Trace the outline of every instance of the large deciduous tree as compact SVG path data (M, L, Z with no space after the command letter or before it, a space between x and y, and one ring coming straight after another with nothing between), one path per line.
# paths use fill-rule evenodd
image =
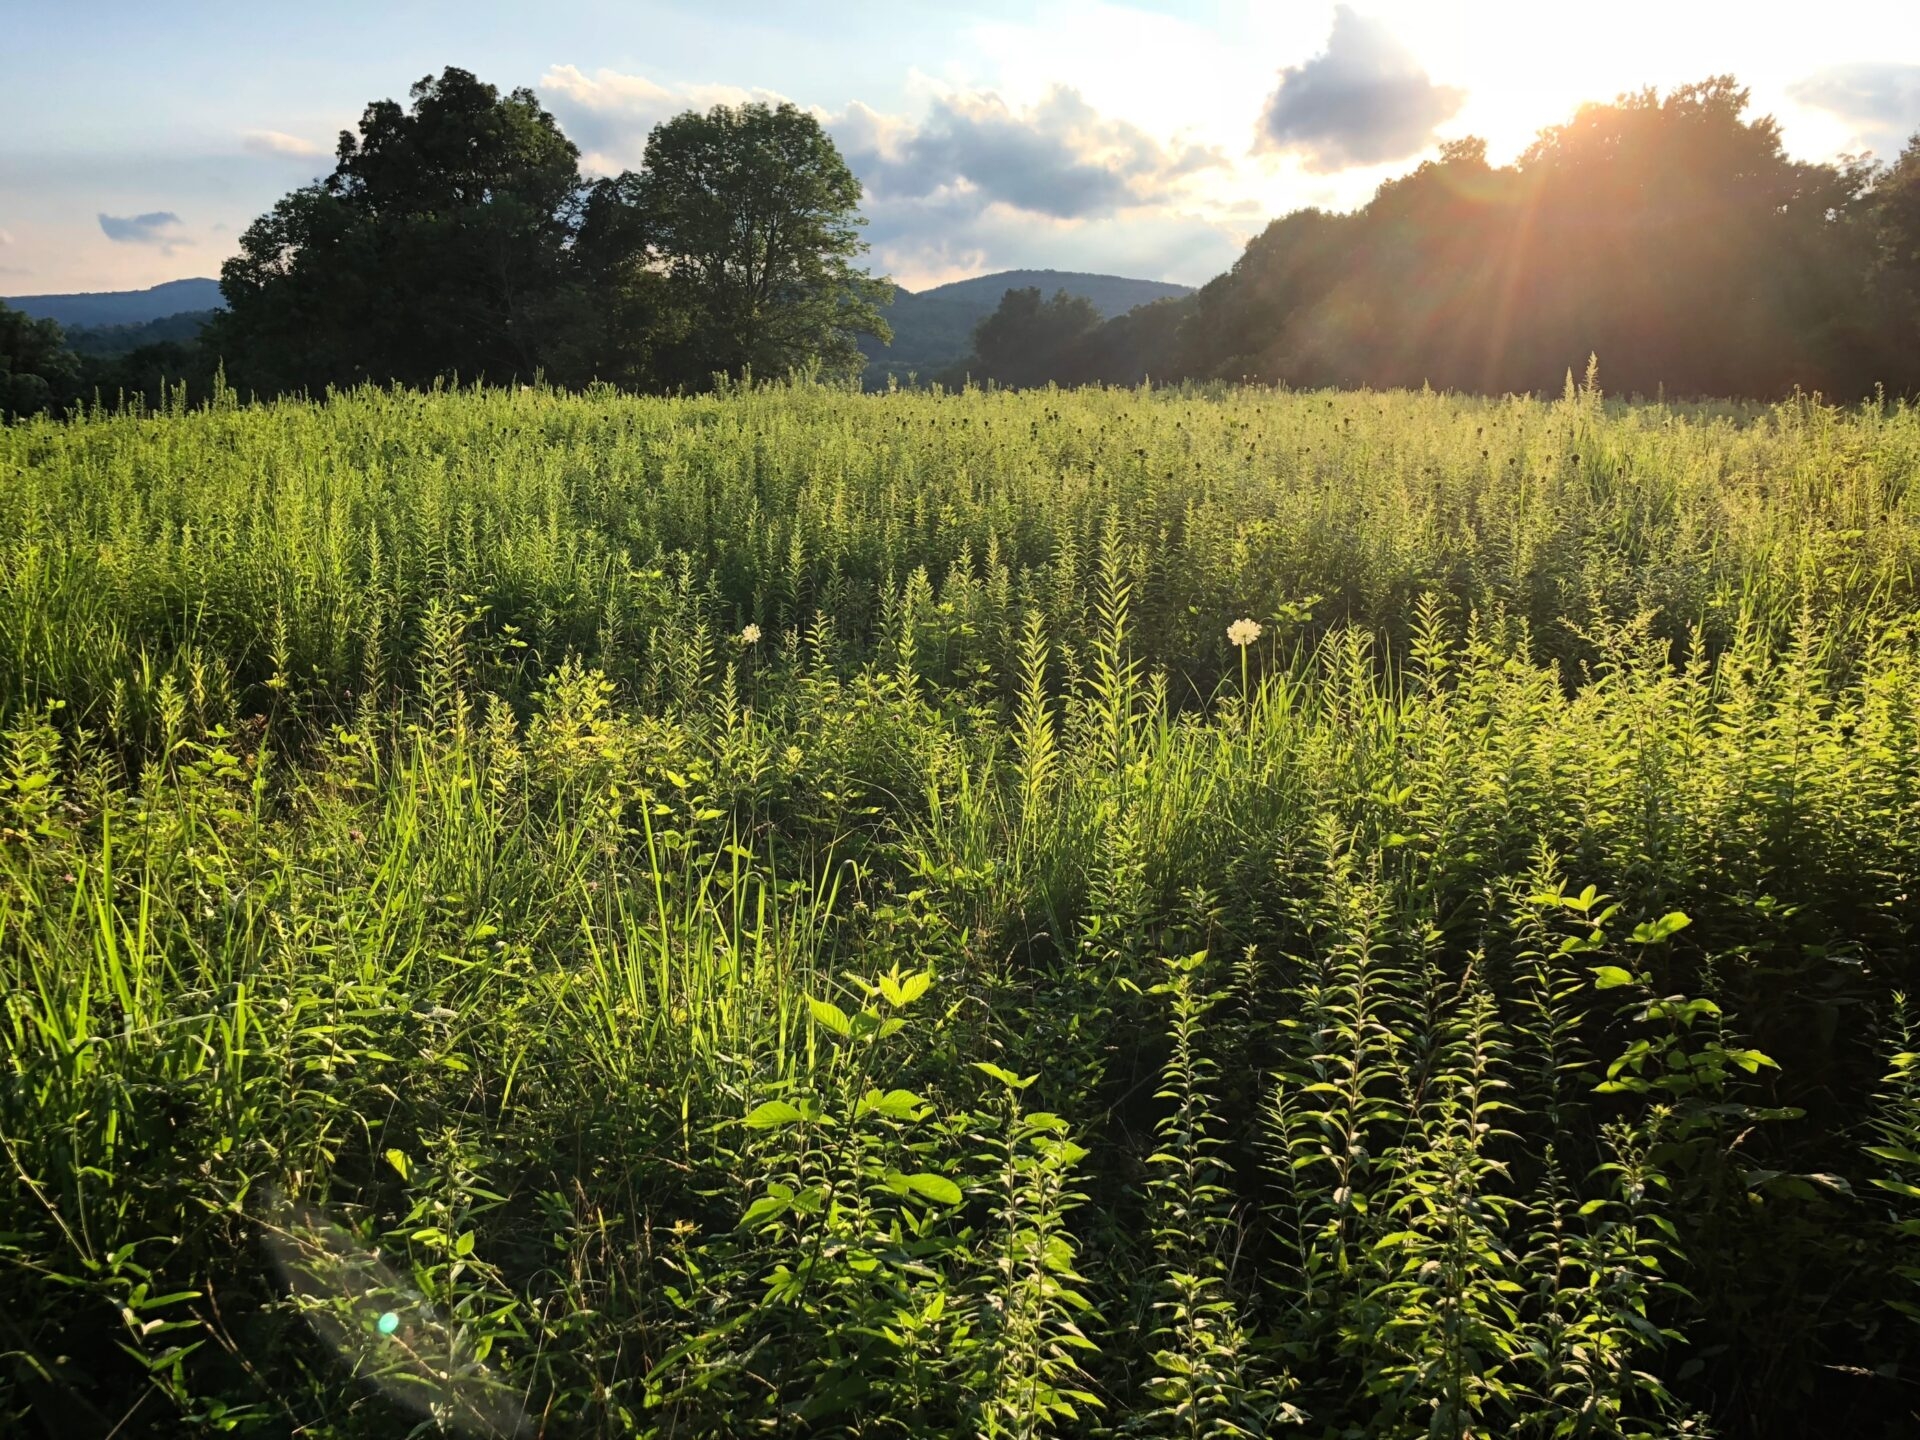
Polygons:
M341 133L333 174L285 197L242 236L241 253L223 266L222 287L229 309L214 335L255 385L272 389L369 379L424 384L444 376L504 378L532 375L578 308L578 275L570 250L588 200L575 149L529 89L503 94L462 69L450 68L411 87L411 109L386 99L367 106L357 133Z
M856 337L863 332L891 338L877 307L891 302L891 287L855 269L854 260L867 249L859 237L860 184L816 119L793 105L749 104L681 115L654 127L635 189L636 211L645 218L650 254L669 282L682 337L659 357L672 382L698 386L717 374L776 378L814 363L831 376L852 376L863 364Z
M81 397L82 364L68 346L64 332L55 321L33 318L0 302L0 421L67 407Z
M1090 300L1061 289L1044 301L1039 287L1006 290L997 309L979 323L974 330L972 366L975 376L1005 385L1024 386L1046 383L1049 379L1062 378L1070 348L1101 326L1103 317Z
M1920 133L1914 134L1894 164L1877 177L1870 198L1874 244L1871 276L1875 298L1882 312L1882 327L1891 350L1903 357L1920 385Z
M425 385L443 377L502 380L543 371L562 384L602 379L634 388L703 387L717 374L777 377L816 364L832 375L858 370L857 332L887 333L876 308L892 290L857 271L859 185L816 120L791 106L749 105L681 115L654 128L643 169L589 182L580 175L578 151L529 89L504 93L452 67L413 86L410 109L388 100L367 106L357 133L342 133L332 174L285 197L250 227L221 277L229 309L208 336L246 385L266 392L369 380Z

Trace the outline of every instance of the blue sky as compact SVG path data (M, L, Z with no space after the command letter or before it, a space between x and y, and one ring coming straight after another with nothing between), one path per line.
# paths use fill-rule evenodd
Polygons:
M1813 160L1866 149L1889 159L1920 124L1920 32L1909 3L1835 3L1822 7L1623 0L1604 8L1507 0L1472 3L1115 3L1105 0L949 4L527 3L131 4L14 6L0 72L0 294L129 288L216 271L246 225L280 194L326 171L335 138L372 98L403 97L411 81L455 63L502 87L532 85L598 170L637 163L650 125L686 107L751 98L788 98L820 114L865 182L874 266L914 287L1015 266L1090 269L1198 284L1227 266L1268 218L1305 204L1348 208L1454 135L1481 134L1502 160L1585 100L1732 71L1781 122L1790 152Z

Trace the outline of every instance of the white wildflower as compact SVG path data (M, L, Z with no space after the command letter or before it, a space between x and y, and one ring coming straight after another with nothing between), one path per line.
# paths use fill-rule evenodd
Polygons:
M1236 647L1244 648L1251 645L1259 639L1263 629L1260 623L1250 618L1243 618L1234 622L1228 627L1227 636L1229 643Z
M742 630L739 635L740 642L744 645L751 646L757 643L761 638L761 631L757 624L749 623Z

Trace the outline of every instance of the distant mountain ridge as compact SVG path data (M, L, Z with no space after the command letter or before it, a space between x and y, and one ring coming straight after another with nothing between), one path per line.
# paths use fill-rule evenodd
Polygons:
M142 290L0 297L1 302L34 318L51 319L64 326L100 327L143 324L185 312L225 308L218 281L208 278L189 278L164 283Z
M1033 287L1050 297L1058 289L1090 300L1108 320L1156 300L1193 294L1192 287L1172 283L1101 274L1047 270L1010 270L953 282L916 293L896 286L894 304L884 312L895 334L890 346L865 337L860 345L868 360L865 379L869 388L883 386L889 373L904 381L910 373L924 379L964 361L971 352L973 328L996 309L1007 290Z
M884 312L895 334L890 346L865 337L860 346L867 357L866 384L883 387L888 375L928 377L963 363L970 353L973 328L996 309L1007 290L1035 287L1048 297L1060 289L1085 298L1110 319L1155 301L1194 294L1192 286L1104 274L1023 268L974 277L915 292L896 286L894 304ZM179 324L138 335L131 328L84 338L102 353L114 353L133 344L185 337L172 331L196 329L207 313L224 307L217 280L189 278L131 291L0 297L4 303L33 317L51 319L65 327L92 331L112 327L151 327L155 322L183 316Z

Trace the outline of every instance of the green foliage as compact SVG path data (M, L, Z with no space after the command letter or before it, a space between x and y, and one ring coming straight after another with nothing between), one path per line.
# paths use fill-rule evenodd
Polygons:
M1484 141L1468 136L1444 144L1438 157L1381 184L1368 204L1347 215L1306 208L1273 220L1226 272L1160 315L1143 308L1058 351L1020 383L1203 379L1548 394L1597 351L1622 394L1782 398L1798 389L1857 399L1881 386L1898 395L1920 392L1911 338L1920 319L1920 151L1913 147L1895 164L1798 162L1786 154L1775 119L1748 114L1749 91L1724 75L1658 92L1650 88L1584 106L1503 167L1488 164Z
M368 104L356 132L342 132L332 174L285 197L243 233L239 254L222 266L222 292L229 308L212 323L210 339L262 390L309 389L367 379L426 385L443 376L531 377L549 349L569 283L570 245L581 204L578 153L529 89L503 95L465 71L451 67L412 86L410 110L389 99Z
M452 66L413 85L410 108L388 99L368 105L356 132L343 132L331 175L286 196L248 228L220 280L228 307L206 327L204 349L227 360L243 387L267 395L362 383L538 379L580 387L596 380L637 389L707 388L716 376L781 378L796 370L844 376L860 368L855 331L887 332L876 308L888 287L856 271L859 186L816 119L790 106L747 105L681 115L654 128L642 168L589 183L579 172L579 152L530 89L505 94Z
M1911 1427L1920 1152L1909 1021L1920 822L1919 423L1909 408L1620 406L1589 376L1560 401L1249 391L885 394L799 384L657 400L538 387L104 412L0 433L0 1428L19 1433L632 1434L1571 1436L1897 1434Z
M80 397L81 365L59 325L49 320L36 320L0 302L0 421L65 409Z
M1068 348L1101 325L1103 316L1090 300L1060 288L1044 301L1038 287L1006 290L997 308L973 329L972 354L965 368L979 380L1017 386L1040 385L1059 374Z
M666 362L668 382L701 386L713 375L782 377L816 363L823 374L849 378L865 364L854 337L862 331L886 340L891 334L876 307L891 299L890 286L852 268L865 246L858 240L860 185L815 117L784 101L775 108L757 102L681 115L654 127L635 194L653 259L662 269L691 319L683 353Z

